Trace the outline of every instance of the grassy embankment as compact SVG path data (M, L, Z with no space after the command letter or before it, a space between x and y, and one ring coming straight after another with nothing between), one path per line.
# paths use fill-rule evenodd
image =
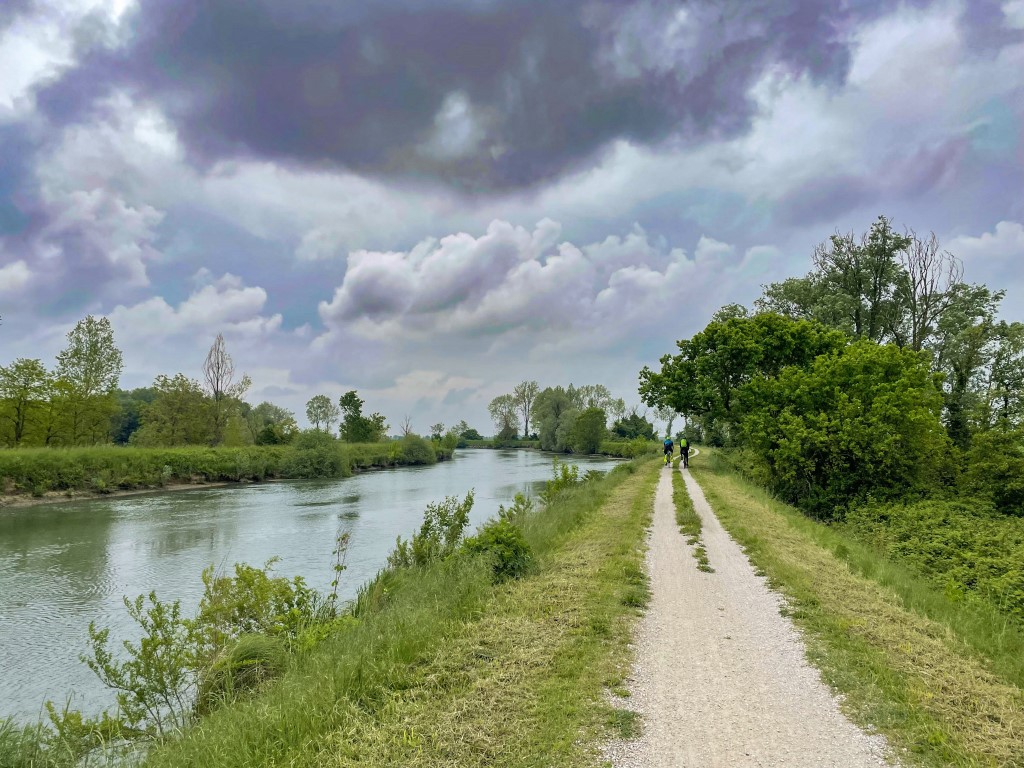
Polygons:
M183 738L152 753L147 764L154 767L355 766L593 766L596 744L610 733L632 736L636 717L611 707L604 692L619 689L628 670L630 627L649 596L642 561L643 536L651 515L656 462L620 466L607 476L562 492L548 507L529 515L521 525L538 563L527 578L493 586L486 566L477 560L459 558L399 574L383 588L378 584L362 591L353 622L300 659L286 675L254 700L232 704L212 714Z
M117 447L111 446L85 448L0 450L0 492L8 499L96 494L194 484L245 482L316 477L343 477L365 469L429 463L451 457L451 453L425 441L418 441L415 450L406 450L402 440L370 444L337 444L309 449L293 446L154 448Z
M821 669L827 682L844 695L843 708L855 721L883 732L908 766L1024 766L1024 630L1019 622L982 600L966 601L935 585L907 565L887 558L882 550L855 537L851 531L816 523L740 476L711 451L690 465L720 520L776 588L787 596L793 620L805 631L810 659Z

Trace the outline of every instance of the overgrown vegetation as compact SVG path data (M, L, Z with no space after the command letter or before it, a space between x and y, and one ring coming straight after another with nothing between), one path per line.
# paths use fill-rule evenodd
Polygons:
M1017 766L1022 758L1020 733L1024 732L1024 632L1001 612L980 600L966 600L865 543L852 530L811 520L730 471L719 456L705 454L691 465L719 519L771 582L787 596L793 620L804 630L810 657L844 698L843 708L857 722L885 733L904 764L934 766Z
M122 490L162 488L171 485L217 482L256 482L273 479L330 478L347 476L356 470L431 463L452 457L452 451L418 437L365 445L344 444L326 433L309 430L285 446L159 448L105 447L0 451L0 481L4 494L9 496L26 495L41 497L47 494L106 493Z

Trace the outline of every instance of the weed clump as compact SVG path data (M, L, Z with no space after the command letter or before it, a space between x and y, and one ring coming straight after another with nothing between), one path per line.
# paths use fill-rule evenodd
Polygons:
M466 541L465 548L470 554L482 555L490 559L492 564L493 581L497 583L522 577L527 574L533 563L532 551L520 528L507 519L499 519L484 526L477 535Z

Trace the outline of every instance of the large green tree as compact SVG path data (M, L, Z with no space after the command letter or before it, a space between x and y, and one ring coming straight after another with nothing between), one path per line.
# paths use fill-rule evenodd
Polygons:
M156 393L153 401L142 409L139 430L134 434L133 443L142 446L170 446L210 444L214 439L213 401L204 391L200 383L180 373L172 377L160 374L154 382L153 388Z
M739 418L737 390L757 375L776 376L786 366L806 367L820 354L842 348L848 340L843 334L813 322L794 319L771 313L764 313L749 317L732 317L711 322L706 328L691 338L678 341L679 354L661 357L661 371L655 372L646 367L640 373L640 394L646 404L655 408L663 407L701 421L705 434L719 436L715 439L727 442L736 440L735 429Z
M560 452L567 450L572 425L579 413L575 400L577 391L570 385L569 389L559 386L546 388L537 396L533 410L533 419L537 429L542 449Z
M534 402L539 392L539 383L530 379L529 381L523 381L514 388L512 394L518 413L522 416L523 424L523 433L524 437L529 437L530 433L530 418Z
M495 427L495 435L497 440L502 441L516 440L519 431L518 404L514 394L504 394L493 398L488 405L488 410Z
M950 468L950 444L940 421L942 397L936 375L931 372L927 355L891 346L862 341L817 358L809 367L789 366L776 376L756 375L737 395L743 402L742 436L762 464L769 484L783 499L822 519L840 518L849 505L870 498L901 498L937 488Z
M63 384L59 391L65 439L70 444L98 443L107 441L110 436L111 418L117 407L115 394L123 367L123 357L116 345L109 320L104 317L97 318L91 315L80 321L67 335L67 346L57 356L56 378Z
M21 358L5 367L0 367L0 418L5 424L4 439L8 445L19 446L26 438L26 433L32 426L39 411L44 407L48 392L49 375L40 360Z
M602 408L590 407L580 413L574 421L570 432L569 443L573 453L592 454L597 452L602 442L607 437L607 430L606 426L607 416Z
M319 431L322 427L324 431L331 432L333 424L339 421L341 414L340 410L326 394L314 395L306 404L306 415L313 428Z
M386 438L388 426L384 416L376 412L367 417L362 415L363 400L358 397L357 391L351 390L340 397L339 404L342 416L340 431L341 439L350 443L357 443L380 442Z

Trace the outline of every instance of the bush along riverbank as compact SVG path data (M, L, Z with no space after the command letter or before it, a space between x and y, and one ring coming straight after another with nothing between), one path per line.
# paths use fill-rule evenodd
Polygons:
M311 431L301 434L287 446L148 448L103 446L91 448L0 450L0 504L29 500L162 488L170 486L213 483L257 482L266 480L346 477L357 471L376 468L429 464L452 458L453 448L414 436L388 442L365 444L346 444L325 433Z
M399 540L385 567L348 606L338 606L335 594L317 595L300 581L273 576L268 570L237 565L233 576L204 575L206 593L196 617L183 618L176 604L161 603L154 595L126 603L148 641L130 648L126 660L108 655L109 636L94 627L91 666L117 692L119 714L94 720L53 709L50 724L27 729L0 724L0 754L13 756L4 765L48 768L125 764L222 768L279 765L392 766L593 765L601 738L632 733L635 717L607 701L628 672L630 628L648 596L641 554L659 467L652 461L624 464L605 476L559 465L537 505L521 496L473 535L465 536L473 494L429 505L421 528L408 540ZM347 542L343 537L335 549L334 570L342 579Z
M1016 618L1015 585L1020 571L1019 520L1001 520L989 510L962 507L962 502L922 502L905 505L869 505L850 513L843 524L816 522L744 477L722 451L706 450L690 465L720 521L775 588L786 594L789 614L806 635L809 659L821 669L827 682L844 696L844 709L854 721L885 734L905 765L946 766L1018 766L1024 764L1021 737L1024 732L1024 625Z

